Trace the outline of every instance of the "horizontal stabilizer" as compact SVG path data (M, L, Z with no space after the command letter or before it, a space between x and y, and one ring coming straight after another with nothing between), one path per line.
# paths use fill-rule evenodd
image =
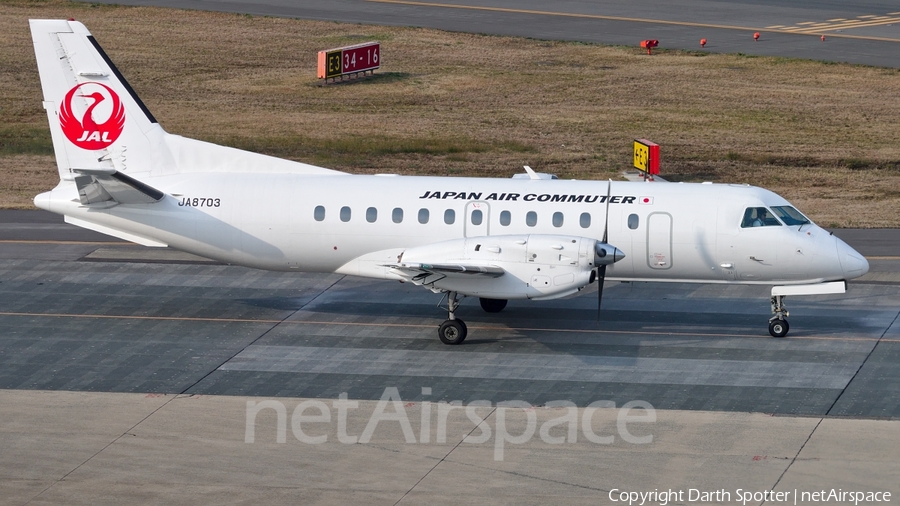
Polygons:
M105 202L114 202L118 204L150 204L160 201L166 194L114 169L72 169L77 175L75 180L81 202L84 205Z
M65 222L77 226L131 242L150 247L167 247L167 244L153 239L109 227L69 216L65 216Z

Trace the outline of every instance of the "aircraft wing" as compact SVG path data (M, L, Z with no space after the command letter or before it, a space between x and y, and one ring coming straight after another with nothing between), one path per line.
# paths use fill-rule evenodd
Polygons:
M116 204L151 204L159 201L166 195L161 191L157 190L114 169L73 169L78 175L75 179L82 205L106 202L112 202Z
M416 284L431 283L449 277L469 278L473 276L483 276L493 278L501 277L506 271L501 267L458 263L446 264L411 263L395 263L383 265L396 271Z

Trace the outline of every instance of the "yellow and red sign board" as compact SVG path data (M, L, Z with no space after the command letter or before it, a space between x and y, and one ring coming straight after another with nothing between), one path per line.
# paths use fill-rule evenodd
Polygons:
M368 42L362 44L320 51L318 53L318 61L317 78L322 79L329 79L343 76L343 75L359 73L376 69L380 67L380 42Z
M645 139L636 139L634 142L634 167L644 172L654 175L659 175L659 145Z

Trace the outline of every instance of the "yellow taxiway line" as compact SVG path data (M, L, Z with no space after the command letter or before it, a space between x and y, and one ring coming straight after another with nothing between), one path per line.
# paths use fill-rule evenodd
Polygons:
M336 326L415 328L433 328L434 324L420 324L349 322L297 320L224 318L180 317L130 315L79 314L57 313L8 312L0 312L0 316L21 317L67 318L139 320L164 321L238 323L247 323L277 325L282 324ZM770 338L759 334L689 333L684 332L611 330L593 329L570 329L494 326L471 326L467 328L488 331L520 331L543 332L657 336L694 338L701 337L749 338ZM869 341L900 342L900 339L890 339L869 337L795 336L791 339L850 341Z
M105 245L112 246L138 246L138 244L129 242L107 241L78 241L56 240L0 240L0 244L47 244L70 245L96 245L101 246Z

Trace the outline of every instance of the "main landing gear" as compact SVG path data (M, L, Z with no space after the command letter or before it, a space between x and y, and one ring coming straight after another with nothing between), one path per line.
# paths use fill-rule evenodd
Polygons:
M789 330L789 325L787 319L789 314L784 304L784 295L777 295L771 297L772 311L774 315L769 321L769 331L772 336L777 338L781 338L786 336Z
M439 326L438 333L440 339L444 344L453 345L461 344L465 339L467 335L467 328L465 323L455 317L455 312L459 305L458 296L457 292L451 292L448 292L448 319ZM498 299L480 298L480 304L484 311L490 313L497 313L503 310L507 305L508 301L505 299Z
M467 335L467 328L464 322L455 318L455 311L459 305L457 298L457 292L448 292L448 319L441 324L438 330L438 334L440 339L444 344L453 345L461 344L465 339Z

